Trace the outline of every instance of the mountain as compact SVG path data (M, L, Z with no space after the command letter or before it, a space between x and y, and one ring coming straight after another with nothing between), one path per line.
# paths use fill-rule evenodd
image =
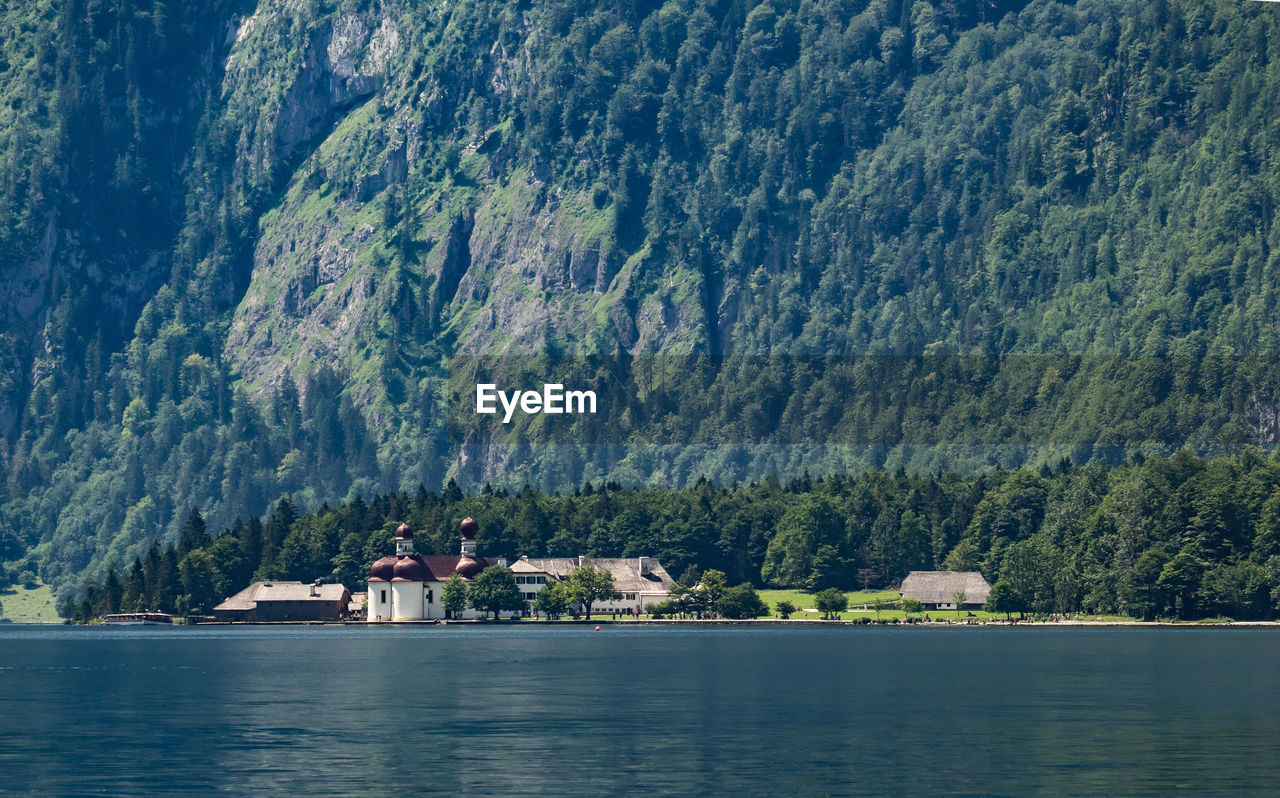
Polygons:
M1280 31L1269 3L772 0L765 2L408 2L56 0L0 8L0 364L0 449L5 487L0 536L6 579L31 566L62 590L175 536L193 507L218 529L292 494L302 507L425 484L570 486L592 478L665 485L871 468L976 471L998 464L1125 459L1131 451L1215 453L1276 444L1276 194L1280 187ZM597 416L522 416L509 425L469 412L478 378L529 388L551 379L601 394Z

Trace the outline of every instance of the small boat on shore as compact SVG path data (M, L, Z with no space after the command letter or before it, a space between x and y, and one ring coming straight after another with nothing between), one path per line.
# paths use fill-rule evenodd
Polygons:
M155 612L138 612L136 613L129 613L111 614L104 617L105 624L113 626L132 625L173 625L173 616L167 613Z

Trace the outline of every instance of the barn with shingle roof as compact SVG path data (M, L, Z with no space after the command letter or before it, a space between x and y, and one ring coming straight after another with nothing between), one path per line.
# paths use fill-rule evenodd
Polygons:
M213 608L212 614L221 621L267 622L338 621L346 617L352 596L343 584L306 583L290 581L262 581L256 582Z
M956 610L955 595L962 590L965 594L960 609L980 609L986 602L991 586L978 571L913 571L901 582L900 595L904 598L914 598L920 601L927 610Z

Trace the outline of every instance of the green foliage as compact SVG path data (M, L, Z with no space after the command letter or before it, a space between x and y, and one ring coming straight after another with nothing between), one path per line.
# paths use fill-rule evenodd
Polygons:
M780 600L775 606L775 610L779 616L784 619L787 619L798 610L793 603L787 600Z
M843 591L836 588L828 588L814 594L815 608L822 613L822 619L834 619L848 607L848 598Z
M1008 581L1000 578L992 587L983 608L986 612L997 613L1003 613L1008 616L1015 612L1024 614L1029 608L1028 603L1022 594Z
M460 574L454 573L445 583L442 589L442 605L448 617L453 618L461 617L462 613L466 610L468 603L468 586L466 581Z
M1206 461L1187 454L1132 462L1123 466L995 471L979 476L868 473L796 481L785 487L771 480L723 489L704 482L687 489L628 489L614 483L588 484L566 495L492 489L470 497L456 489L383 494L300 516L290 501L281 500L265 524L256 517L231 525L213 538L197 533L200 513L188 513L188 545L205 542L181 555L177 544L153 545L118 575L119 600L102 597L108 574L59 603L69 617L113 602L128 610L208 607L246 586L256 574L307 581L341 577L350 587L363 583L371 562L391 550L392 530L405 519L416 529L415 544L422 553L455 554L457 522L468 515L480 520L478 547L485 556L569 556L584 545L587 556L654 556L669 570L684 570L694 584L676 586L668 613L713 612L733 581L764 585L768 550L781 538L806 540L794 530L820 506L837 520L825 532L850 565L835 592L862 586L859 573L872 559L909 561L920 537L917 527L935 541L953 540L948 560L965 551L993 584L993 612L1127 613L1137 618L1182 617L1273 618L1280 607L1280 558L1269 549L1269 510L1280 491L1280 461L1251 452ZM603 571L584 566L565 588L571 602L584 605L614 594ZM1002 528L993 518L1019 516L978 510L1004 505L1027 484L1035 484L1041 509L1026 521ZM758 530L759 538L735 534L734 525L742 518L777 519ZM1211 503L1228 531L1207 536L1204 509ZM674 541L665 534L677 522L697 533ZM906 574L874 575L875 587L892 586ZM445 590L445 601L465 583L460 578ZM909 514L918 519L907 526L897 520Z
M586 619L590 621L592 604L602 600L615 600L621 598L621 594L615 589L612 572L597 568L588 564L576 566L570 571L565 583L570 599L584 608Z
M651 617L656 620L660 620L669 618L678 614L682 611L675 602L669 601L655 602L651 603L645 608Z
M717 598L711 603L712 610L721 617L729 619L742 619L755 618L768 614L769 608L749 583L731 588L728 588Z
M704 603L709 606L713 606L729 591L725 573L716 569L706 569L701 575L697 587L702 594Z
M499 613L505 611L517 612L524 609L525 603L511 569L504 566L493 565L486 568L477 575L468 586L467 597L469 605L484 612L493 612L495 620L499 617Z
M920 600L910 597L906 597L901 600L901 608L905 614L909 617L913 615L918 615L924 611L924 605Z
M1142 553L1131 569L1123 577L1118 597L1118 603L1121 609L1131 615L1146 620L1152 620L1165 609L1167 598L1158 582L1169 558L1161 549L1151 549Z
M554 621L565 615L572 601L568 586L560 582L546 585L537 593L533 606L541 615Z
M1186 619L1194 617L1197 609L1201 582L1205 569L1205 562L1186 552L1180 552L1165 564L1157 581L1157 588L1168 597L1177 616Z
M798 505L789 509L779 522L777 535L770 541L765 557L762 575L767 583L781 587L805 587L814 571L815 557L821 547L836 539L842 529L842 525L829 502L821 496L808 496ZM818 581L826 581L830 578L828 560L834 557L834 549L819 562L824 571Z

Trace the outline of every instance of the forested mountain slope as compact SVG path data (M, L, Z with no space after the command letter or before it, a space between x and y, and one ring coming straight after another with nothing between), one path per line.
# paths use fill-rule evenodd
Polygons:
M1131 448L1220 450L1275 443L1275 239L1280 62L1276 7L1232 2L926 2L922 0L617 3L224 2L194 5L145 0L9 2L0 13L0 279L5 289L0 416L5 484L0 559L26 559L51 583L131 560L198 506L218 528L294 493L300 504L457 479L563 487L593 476L662 484L885 466L981 468L995 462L1114 459ZM486 425L464 411L477 374L511 384L547 376L599 390L601 417Z

